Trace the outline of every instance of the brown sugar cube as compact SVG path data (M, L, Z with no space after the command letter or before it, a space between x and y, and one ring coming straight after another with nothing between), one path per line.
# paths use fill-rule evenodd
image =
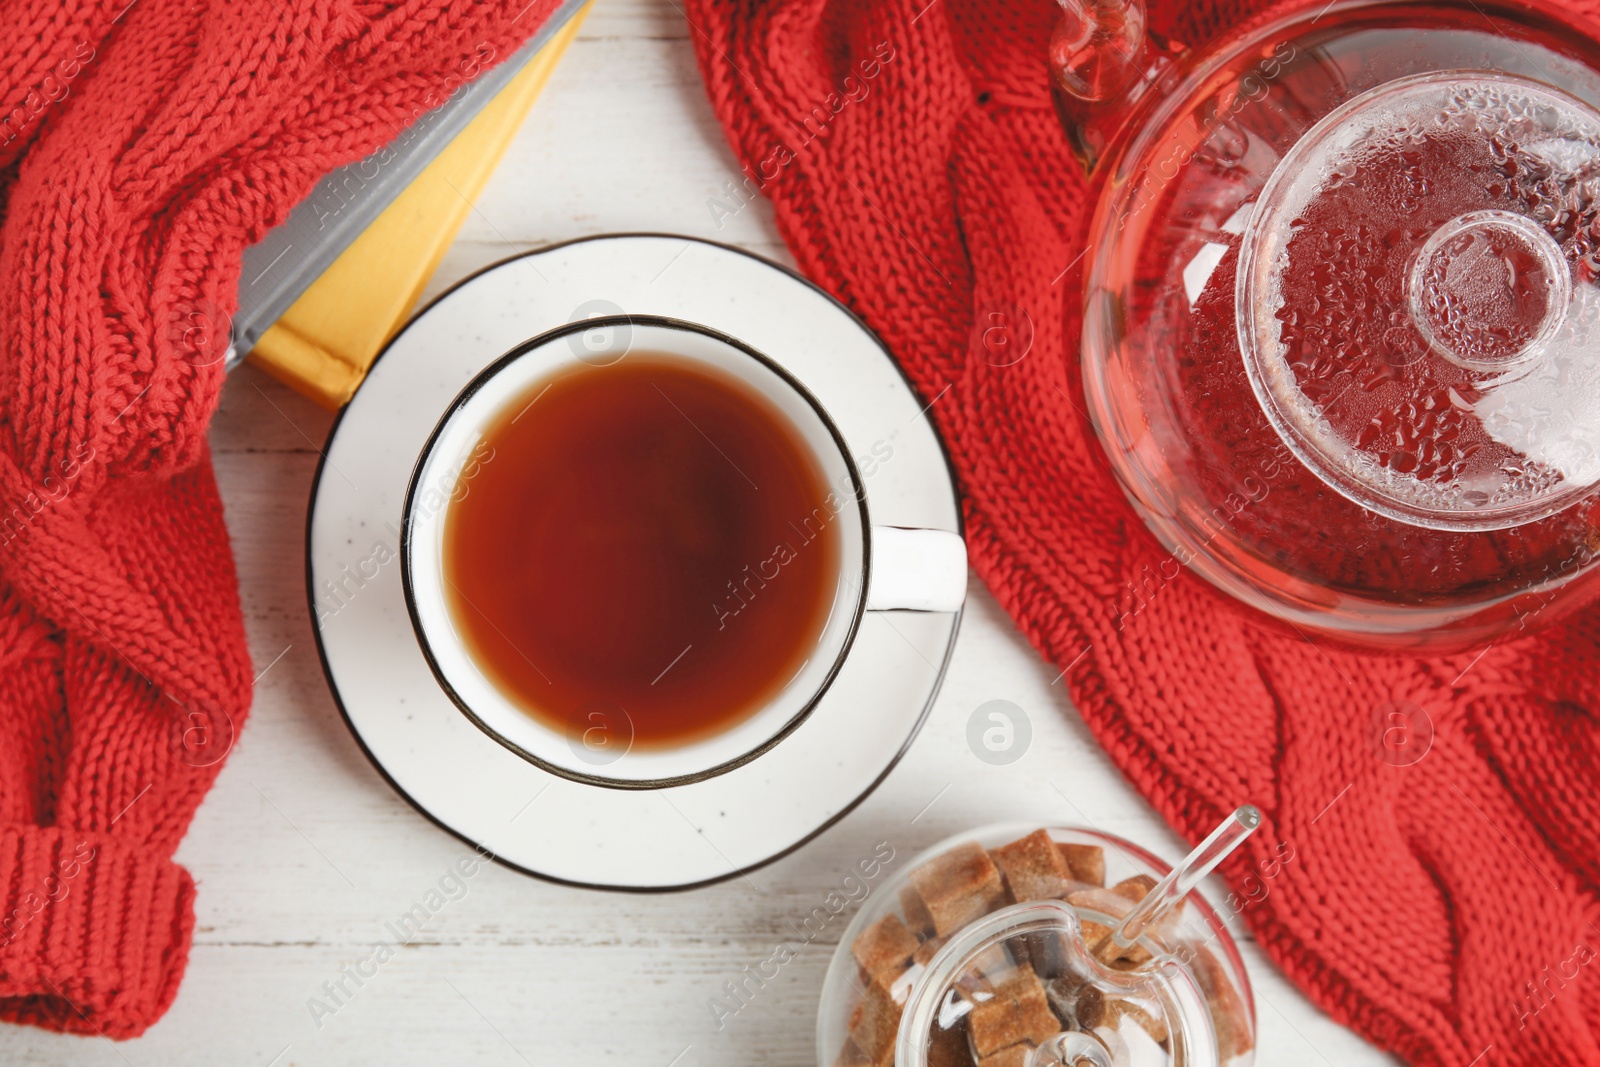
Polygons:
M1217 956L1209 950L1202 948L1194 957L1191 966L1197 981L1209 1002L1217 1035L1220 1061L1225 1062L1252 1049L1252 1041L1246 1009L1232 981Z
M1158 882L1148 874L1139 874L1123 880L1112 887L1110 891L1135 903L1140 902Z
M1089 920L1080 919L1080 926L1082 930L1084 943L1091 951L1110 933L1111 927Z
M1032 999L1045 996L1044 984L1033 970L1025 966L1017 966L996 985L997 993L1021 1000Z
M1151 875L1141 874L1124 880L1113 886L1109 892L1136 904L1142 901L1158 883ZM1170 910L1150 932L1159 941L1165 941L1174 936L1181 921L1186 901L1180 900L1173 904Z
M1120 1030L1126 1025L1136 1025L1158 1044L1165 1045L1169 1036L1167 1027L1163 1021L1140 1005L1124 999L1112 999L1107 1002L1107 1026Z
M1151 960L1153 956L1152 952L1140 942L1136 941L1131 944L1121 948L1119 954L1110 962L1110 966L1119 970L1127 971L1136 969Z
M992 1053L1026 1040L1027 1033L1021 1017L1021 1005L1008 997L997 996L976 1005L968 1016L973 1049L981 1061Z
M1141 874L1126 879L1111 888L1111 892L1137 903L1143 900L1158 883L1151 875ZM1158 941L1170 940L1176 934L1183 916L1187 901L1180 899L1171 905L1167 913L1152 930Z
M875 976L867 984L863 996L851 1014L849 1031L850 1037L870 1062L878 1063L887 1051L892 1062L892 1052L903 1008L895 1001L885 976Z
M1112 961L1112 966L1128 971L1150 962L1150 950L1137 942L1133 942Z
M1068 865L1075 880L1092 886L1103 887L1105 883L1105 861L1103 849L1098 846L1067 843L1058 843L1057 848Z
M891 970L902 970L919 945L919 939L892 911L870 926L857 937L851 947L852 955L868 975L875 975Z
M965 844L954 849L912 872L911 880L932 918L935 931L939 936L949 936L976 919L999 907L1004 901L1004 893L999 870L983 848L975 844Z
M1142 901L1157 884L1156 880L1149 875L1141 874L1126 879L1111 888L1111 892L1124 897L1136 903ZM1171 905L1170 910L1150 931L1156 940L1166 943L1176 935L1183 918L1186 901L1180 899Z
M1048 1002L1041 997L1040 1000L1024 1002L1024 1032L1029 1035L1029 1043L1038 1044L1047 1041L1063 1031L1064 1027L1048 1006Z
M979 1060L977 1067L1025 1067L1034 1047L1026 1042L1008 1047L993 1053Z
M972 1045L980 1060L1002 1049L1026 1042L1040 1044L1061 1031L1061 1025L1052 1012L1043 986L1031 969L1019 969L1017 976L1000 985L992 997L977 1004L968 1016Z
M1084 943L1092 955L1095 949L1111 932L1111 927L1083 919L1080 924L1082 931Z
M1070 894L1067 901L1077 907L1118 919L1124 917L1133 907L1133 903L1124 896L1102 889L1085 889ZM1088 919L1079 918L1085 944L1091 953L1111 932L1111 927ZM1137 943L1122 950L1115 961L1125 962L1132 966L1137 966L1149 961L1152 957L1150 951Z
M1021 1009L1022 1028L1031 1043L1040 1044L1062 1031L1062 1025L1051 1009L1041 986L1036 994L1018 1002Z
M1004 875L1013 897L1018 902L1062 897L1071 887L1072 869L1045 830L1041 829L1023 838L991 851L990 855Z
M933 918L916 887L912 885L905 885L899 892L899 899L905 922L909 929L922 936L932 936L935 932Z
M1123 896L1106 889L1089 888L1075 891L1068 895L1067 902L1080 909L1084 909L1119 920L1128 914L1133 908L1133 903Z
M1153 958L1151 952L1141 944L1135 943L1123 948L1116 957L1109 961L1109 966L1121 970L1132 970ZM1082 925L1085 944L1091 953L1110 935L1112 928L1086 920Z

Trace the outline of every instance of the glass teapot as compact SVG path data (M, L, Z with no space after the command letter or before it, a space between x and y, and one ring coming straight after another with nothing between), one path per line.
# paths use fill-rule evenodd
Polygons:
M1064 15L1048 49L1057 107L1084 168L1104 183L1090 234L1081 354L1088 411L1125 493L1172 557L1135 602L1186 566L1231 595L1299 628L1370 646L1444 651L1486 642L1556 620L1600 590L1600 180L1600 46L1587 26L1538 3L1335 0L1248 25L1197 51L1148 33L1141 0L1062 0Z

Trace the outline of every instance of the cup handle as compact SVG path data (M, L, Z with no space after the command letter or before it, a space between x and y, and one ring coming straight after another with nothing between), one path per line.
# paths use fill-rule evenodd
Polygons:
M959 611L964 602L967 583L967 555L964 541L958 534L942 530L876 526L872 530L872 556L866 608L871 611L900 610L950 612Z

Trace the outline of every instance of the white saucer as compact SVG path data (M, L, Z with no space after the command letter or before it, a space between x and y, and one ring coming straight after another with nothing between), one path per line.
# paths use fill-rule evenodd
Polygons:
M686 888L733 877L795 849L846 813L880 782L911 743L933 701L958 629L959 613L866 612L843 668L808 719L765 755L716 777L668 789L637 791L582 784L544 772L491 739L466 718L439 687L420 649L404 602L397 545L404 495L418 454L449 403L479 371L519 343L578 319L618 313L659 315L699 323L741 340L781 364L817 397L838 425L852 455L894 452L864 483L873 524L961 530L950 468L920 402L875 336L831 297L788 270L733 248L668 235L617 235L562 244L490 267L436 299L391 342L333 428L312 492L307 537L308 587L324 669L344 717L368 756L396 790L435 823L526 873L571 884L629 890Z

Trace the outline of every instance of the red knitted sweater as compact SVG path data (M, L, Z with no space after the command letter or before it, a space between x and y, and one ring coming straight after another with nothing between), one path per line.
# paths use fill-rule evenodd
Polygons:
M1082 411L1076 347L1083 243L1093 200L1053 114L1042 57L1058 10L1049 0L688 0L688 15L713 104L756 187L774 201L779 227L805 272L853 307L881 335L931 404L959 472L973 563L1033 643L1066 673L1075 705L1118 766L1169 822L1195 840L1246 799L1263 807L1267 822L1226 870L1245 918L1277 965L1334 1017L1417 1064L1600 1064L1600 928L1595 925L1600 867L1600 783L1596 783L1599 610L1529 640L1457 657L1423 660L1318 647L1263 626L1170 563L1117 491ZM1152 23L1181 41L1205 41L1259 3L1153 1ZM1433 745L1418 763L1396 767L1375 735L1392 704L1432 723ZM1017 324L1019 308L1032 320L1032 348L1020 362L983 353L983 334L997 312ZM1128 591L1149 589L1154 574L1164 586L1131 612Z
M194 882L171 858L248 710L251 675L231 558L204 435L217 398L242 249L284 217L326 171L369 154L486 64L510 54L553 10L554 0L318 0L30 0L0 5L0 463L0 1018L120 1038L140 1033L166 1010L185 966L193 922Z

